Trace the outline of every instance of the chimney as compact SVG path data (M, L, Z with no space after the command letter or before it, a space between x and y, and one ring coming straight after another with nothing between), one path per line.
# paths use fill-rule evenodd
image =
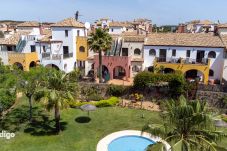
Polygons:
M218 31L218 27L216 26L214 26L214 36L218 36L219 35Z
M178 29L178 33L185 33L185 24L179 24Z

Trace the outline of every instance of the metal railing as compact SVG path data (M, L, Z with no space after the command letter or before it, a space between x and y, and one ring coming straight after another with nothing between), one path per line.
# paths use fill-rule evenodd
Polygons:
M45 53L47 52L43 53L42 54L42 58L50 58L50 53Z
M163 57L156 57L156 62L163 63L173 63L178 64L176 63L183 64L201 64L208 65L209 59L207 58L198 59L186 58L172 58L174 57L170 58L166 57L167 58Z

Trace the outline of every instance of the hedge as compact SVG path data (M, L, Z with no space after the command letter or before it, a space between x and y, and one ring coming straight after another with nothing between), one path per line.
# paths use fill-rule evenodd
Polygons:
M79 107L86 104L91 104L96 106L97 107L109 107L117 105L119 102L119 98L115 97L112 97L106 100L102 100L95 102L71 102L69 103L70 107L75 108Z

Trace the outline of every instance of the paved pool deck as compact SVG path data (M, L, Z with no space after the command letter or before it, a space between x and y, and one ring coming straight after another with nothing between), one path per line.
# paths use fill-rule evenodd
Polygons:
M161 142L166 145L167 151L171 151L171 149L170 145L159 137L153 136L152 135L148 133L135 130L123 130L125 131L121 131L113 133L105 137L101 140L98 142L97 146L96 151L108 151L108 145L114 140L120 137L127 136L141 136L145 138L149 139L155 142Z

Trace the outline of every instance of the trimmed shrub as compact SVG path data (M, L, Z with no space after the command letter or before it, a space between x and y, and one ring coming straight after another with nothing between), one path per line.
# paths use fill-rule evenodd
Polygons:
M94 105L94 103L90 102L79 102L75 101L73 102L69 102L69 106L72 108L77 108L81 106L86 104L90 104Z
M96 107L109 107L117 105L119 103L119 99L116 97L112 97L106 100L100 100L99 102L95 103Z
M101 107L111 107L117 105L119 102L119 98L115 97L112 97L106 100L102 100L95 102L69 102L70 107L73 108L77 108L81 106L86 104L90 104L95 105L95 106L100 108Z
M111 96L115 96L118 97L122 96L126 93L127 89L125 86L117 85L110 85L107 90L107 94Z

